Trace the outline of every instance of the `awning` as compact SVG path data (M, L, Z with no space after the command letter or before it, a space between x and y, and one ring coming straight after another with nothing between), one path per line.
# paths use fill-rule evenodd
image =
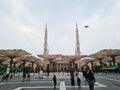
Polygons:
M103 70L115 70L117 68L100 68Z

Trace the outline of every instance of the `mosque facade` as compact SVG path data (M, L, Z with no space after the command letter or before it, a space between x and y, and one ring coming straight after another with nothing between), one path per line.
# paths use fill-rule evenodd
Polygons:
M77 23L76 26L76 39L75 50L75 54L73 55L69 55L55 54L53 55L49 54L48 41L48 29L46 24L45 28L44 43L44 50L42 55L37 55L41 58L42 58L45 64L43 68L46 70L49 68L50 71L65 71L76 70L80 70L81 66L82 66L81 57L84 57L84 55L81 55L80 48L79 35L79 31Z

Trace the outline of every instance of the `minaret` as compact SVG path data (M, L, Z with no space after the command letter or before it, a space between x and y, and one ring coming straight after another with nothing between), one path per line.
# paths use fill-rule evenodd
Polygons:
M49 54L48 46L47 39L48 38L47 35L48 31L47 30L47 23L45 27L45 31L44 42L44 51L43 55L45 55L45 56Z
M77 22L76 25L76 43L75 54L76 56L80 56L81 52L80 54L80 49L79 36L79 32Z

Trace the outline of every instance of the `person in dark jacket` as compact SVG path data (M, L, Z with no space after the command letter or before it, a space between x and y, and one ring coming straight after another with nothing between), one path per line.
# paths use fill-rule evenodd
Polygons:
M96 81L94 76L92 72L90 71L89 70L88 78L89 90L94 90L94 85L95 81Z
M56 75L53 76L54 87L55 89L57 82Z
M71 73L71 85L74 86L75 84L74 73Z
M81 80L79 76L77 78L77 82L79 88L81 85Z
M23 72L23 81L25 81L26 77L26 72Z

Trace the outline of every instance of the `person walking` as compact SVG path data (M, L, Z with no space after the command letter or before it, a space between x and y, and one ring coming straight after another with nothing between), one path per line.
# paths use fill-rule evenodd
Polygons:
M77 78L77 82L79 88L81 85L81 80L79 76Z
M23 83L25 81L26 77L26 72L23 72Z
M53 77L54 89L56 86L57 82L56 75L54 75Z
M24 66L23 69L23 82L24 82L26 78L26 74L27 70Z
M30 72L27 72L27 80L30 81Z
M75 84L74 73L71 73L71 85L74 86Z
M94 76L92 72L90 71L89 70L88 78L89 90L94 90L94 85L95 81L96 81Z

